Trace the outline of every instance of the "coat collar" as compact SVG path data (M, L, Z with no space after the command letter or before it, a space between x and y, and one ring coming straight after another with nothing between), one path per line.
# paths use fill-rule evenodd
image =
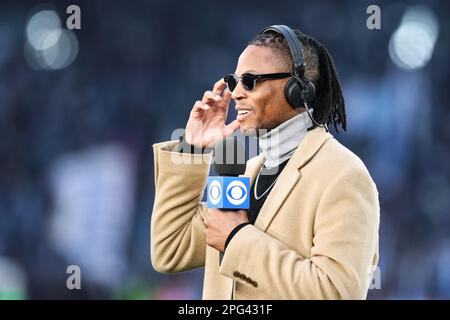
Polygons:
M255 225L262 230L265 231L292 189L301 177L300 169L307 164L310 159L314 156L325 142L334 137L323 128L318 127L308 132L288 162L267 198L258 215ZM265 161L265 157L261 154L256 157L249 160L247 164L247 169L244 175L250 177L250 184L253 185L255 178Z

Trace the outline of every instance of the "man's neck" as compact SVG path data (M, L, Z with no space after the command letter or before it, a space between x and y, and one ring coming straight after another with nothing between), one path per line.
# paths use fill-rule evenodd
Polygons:
M277 166L286 160L291 157L306 134L308 128L312 126L312 122L306 111L296 115L285 121L275 128L264 134L259 137L259 146L266 159L264 165L266 168L272 168Z

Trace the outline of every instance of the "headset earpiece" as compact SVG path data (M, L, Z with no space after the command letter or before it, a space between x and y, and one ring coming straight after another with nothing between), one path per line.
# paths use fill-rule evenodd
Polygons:
M291 77L287 82L284 89L284 93L286 101L294 108L300 107L303 105L303 101L302 94L303 90L301 89L297 79L295 77Z
M313 101L315 97L316 92L315 87L311 81L305 80L306 82L306 88L302 93L303 100L307 105L311 106Z
M305 79L298 78L294 76L289 79L285 86L284 91L285 97L290 106L293 108L303 107L305 103L311 106L315 96L315 88L313 84L309 81Z

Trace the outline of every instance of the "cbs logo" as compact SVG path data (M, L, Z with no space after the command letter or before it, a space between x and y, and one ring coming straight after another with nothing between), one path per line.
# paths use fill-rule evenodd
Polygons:
M239 205L243 203L246 199L247 193L247 188L246 186L243 182L236 180L230 183L227 187L225 195L226 195L227 199L231 204L235 205Z
M221 183L217 180L215 180L210 183L210 184L208 192L208 198L210 202L214 205L216 205L220 202L222 193L222 188Z
M230 182L226 188L225 193L226 198L230 204L235 205L235 206L240 205L244 203L247 197L248 191L246 185L241 181L236 180ZM208 193L208 198L210 202L214 205L219 204L223 196L222 193L223 193L222 184L217 180L215 180L210 183Z

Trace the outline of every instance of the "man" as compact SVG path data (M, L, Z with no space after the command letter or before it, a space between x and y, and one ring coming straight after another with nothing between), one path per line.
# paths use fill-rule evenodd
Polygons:
M342 145L327 131L326 123L346 129L345 106L335 68L327 49L313 38L296 31L294 36L300 41L304 62L299 66L291 44L277 28L270 28L253 39L240 56L235 73L220 80L192 108L184 136L181 140L154 144L156 193L151 226L151 259L155 270L166 273L179 272L205 266L203 299L365 299L378 258L379 203L376 187L362 161ZM252 186L250 210L231 211L207 208L205 203L201 201L213 155L207 151L220 139L230 135L238 128L245 135L257 135L262 153L248 161L245 175L250 177ZM309 98L302 95L300 104L293 103L288 89L295 79L303 81L311 94ZM225 125L227 110L231 97L236 103L237 119ZM181 156L185 162L174 162L174 155ZM278 26L280 30L295 32L284 26ZM261 135L262 128L269 131Z

